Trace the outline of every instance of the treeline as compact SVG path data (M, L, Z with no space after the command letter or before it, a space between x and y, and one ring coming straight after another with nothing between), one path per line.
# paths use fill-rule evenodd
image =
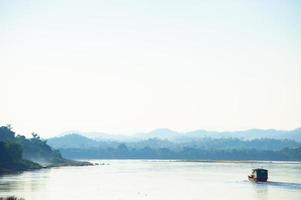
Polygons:
M301 143L291 140L284 139L282 140L263 138L259 139L247 140L243 140L236 138L204 138L200 139L196 139L192 141L183 141L173 142L166 140L155 139L151 139L135 142L130 142L125 144L130 148L136 148L141 149L145 147L150 147L155 149L162 148L167 148L176 151L182 150L184 148L188 147L192 147L197 149L212 150L210 149L219 150L230 150L234 149L243 150L251 149L262 150L271 150L275 151L280 150L286 148L296 148L301 147Z
M301 147L292 149L288 148L283 149L278 151L249 149L239 149L241 150L234 149L228 150L202 149L190 147L186 147L180 150L176 151L167 148L163 148L155 149L148 147L142 149L128 148L125 144L121 144L116 148L106 148L76 149L71 148L67 149L62 148L60 150L63 156L68 158L87 159L167 159L202 160L272 160L301 161Z
M98 141L76 134L70 134L60 137L52 138L47 141L48 144L54 148L58 149L65 148L81 149L102 148L102 149L109 148L117 148L121 144L125 144L127 148L134 149L142 149L148 147L155 149L166 148L173 151L180 151L184 148L188 147L192 147L198 149L203 149L208 150L213 149L217 150L246 149L269 150L277 151L286 148L296 148L301 147L301 143L293 140L289 140L285 139L281 140L264 138L260 139L248 140L243 140L236 138L206 138L190 140L172 141L155 138L143 140L133 141L126 141L122 142L118 141Z

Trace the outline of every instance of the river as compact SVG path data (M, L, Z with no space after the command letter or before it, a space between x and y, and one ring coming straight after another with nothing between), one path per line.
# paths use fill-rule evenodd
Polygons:
M104 165L76 167L63 167L24 172L19 174L7 175L0 177L0 196L5 196L14 195L18 197L22 197L28 200L85 200L89 199L110 200L199 200L219 200L223 199L236 200L276 200L278 199L301 200L301 162L200 162L178 161L131 160L89 160L94 163L102 163ZM269 182L260 184L252 183L247 180L247 176L250 172L252 168L257 168L262 167L269 170Z

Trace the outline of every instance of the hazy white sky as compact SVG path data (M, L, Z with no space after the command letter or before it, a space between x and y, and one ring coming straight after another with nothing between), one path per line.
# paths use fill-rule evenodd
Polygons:
M67 0L44 1L40 0L0 0L0 124L4 125L10 123L18 133L27 134L34 131L45 137L68 130L101 131L117 133L139 132L161 127L165 127L181 131L197 129L229 130L255 128L292 129L301 126L301 1L256 0L209 1L191 0L181 1L169 0L87 0L83 1Z

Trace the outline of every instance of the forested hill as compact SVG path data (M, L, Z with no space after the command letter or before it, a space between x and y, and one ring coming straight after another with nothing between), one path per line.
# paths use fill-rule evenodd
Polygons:
M285 140L268 139L268 138L248 140L243 140L236 138L203 138L192 140L186 141L186 140L174 142L166 139L162 139L154 138L142 140L134 141L123 141L125 142L111 140L111 141L106 140L104 141L98 141L76 134L64 135L66 136L52 138L48 139L47 143L51 146L56 149L69 148L88 149L95 148L117 148L121 144L125 144L128 148L137 149L142 149L146 147L149 147L153 149L165 148L177 151L185 147L192 147L202 149L228 150L235 149L246 149L269 150L280 150L284 148L296 148L301 146L301 142L296 142L298 141L283 139Z
M32 169L37 169L43 166L64 165L76 165L87 164L65 159L61 156L61 153L57 150L52 149L47 143L46 140L42 140L38 135L33 133L33 137L30 139L25 138L24 136L16 135L10 126L2 126L0 129L0 173L14 171L20 171Z
M9 126L6 127L2 126L4 127L0 127L0 174L8 172L20 171L34 169L38 169L42 167L38 164L23 158L23 151L22 146L18 143L14 133Z
M32 169L38 169L42 167L40 165L22 158L22 149L20 145L13 142L6 142L0 141L0 174L7 172L20 171Z
M235 138L205 138L179 142L179 141L176 142L165 139L165 140L155 138L136 141L126 141L122 142L118 141L96 141L80 135L75 134L72 134L54 138L48 140L49 145L60 150L63 156L70 158L79 158L84 159L88 158L99 159L204 159L227 160L301 160L301 143L293 140L260 139L248 140L242 140Z

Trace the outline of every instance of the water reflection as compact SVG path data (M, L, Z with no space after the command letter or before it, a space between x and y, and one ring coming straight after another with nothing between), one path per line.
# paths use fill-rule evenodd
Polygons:
M292 190L301 191L301 183L285 182L277 182L273 181L263 182L259 182L255 183L247 180L243 180L245 181L240 182L246 186L247 185L252 185L252 187L260 192L263 192L260 190L269 189L269 188L272 189L274 188L277 189ZM239 181L235 183L240 183Z
M49 178L49 174L46 172L50 169L46 169L44 170L28 172L25 172L13 175L13 174L0 177L0 192L2 193L7 192L5 193L14 192L24 192L28 191L32 192L40 190L47 185L47 179Z
M274 187L275 187L291 190L296 190L301 191L301 183L297 183L283 182L274 182L270 181L266 183L266 185Z
M255 183L251 182L245 181L244 182L249 184L252 185L253 191L254 192L253 194L255 197L255 199L260 199L262 200L269 199L269 195L271 191L275 191L279 192L279 189L282 190L286 191L299 192L301 191L301 183L282 182L272 182L274 181L262 182Z
M268 199L268 189L267 185L256 185L254 184L255 189L254 190L256 194L256 199L260 199L263 200Z

